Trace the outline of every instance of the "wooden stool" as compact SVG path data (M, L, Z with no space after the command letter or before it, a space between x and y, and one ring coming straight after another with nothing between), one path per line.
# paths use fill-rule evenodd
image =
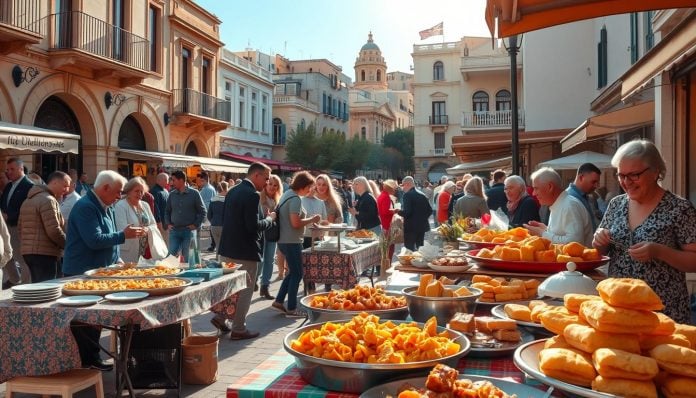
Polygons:
M70 398L75 393L95 384L97 398L104 398L103 384L101 372L97 370L87 369L74 369L66 372L42 376L28 376L16 377L6 382L6 394L8 398L12 398L13 393L23 393L40 394L44 397L48 397L51 395L59 395L64 398Z

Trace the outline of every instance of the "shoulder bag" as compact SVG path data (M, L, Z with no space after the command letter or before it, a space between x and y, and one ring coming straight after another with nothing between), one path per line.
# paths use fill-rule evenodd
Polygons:
M264 237L266 241L271 242L277 242L280 238L280 209L282 205L286 203L290 199L296 196L290 196L278 205L275 209L276 219L272 223L270 228L264 231Z

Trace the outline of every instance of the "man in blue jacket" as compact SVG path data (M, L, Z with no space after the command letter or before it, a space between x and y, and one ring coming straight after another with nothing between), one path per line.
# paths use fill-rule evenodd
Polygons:
M74 206L69 217L62 269L65 276L80 275L89 270L110 265L119 262L119 245L124 243L126 239L145 236L145 229L138 227L128 226L122 231L117 232L112 205L121 198L121 191L126 182L125 178L111 170L104 170L97 175L93 190L89 190ZM71 328L78 346L83 366L104 371L112 370L113 365L105 363L100 357L98 343L101 329L91 325L79 323L73 323Z

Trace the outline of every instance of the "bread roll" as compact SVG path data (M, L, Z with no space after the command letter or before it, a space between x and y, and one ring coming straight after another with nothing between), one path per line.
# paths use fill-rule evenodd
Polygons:
M598 283L597 290L604 301L615 307L658 311L664 308L663 302L650 286L643 280L631 278L608 278Z
M696 398L696 379L671 375L668 375L660 385L660 390L666 398Z
M592 389L597 391L624 397L627 398L657 398L657 391L655 385L652 381L645 381L621 379L610 379L598 375L596 379L592 381Z
M594 295L589 295L573 293L569 293L564 295L564 306L570 311L575 313L579 312L580 305L585 301L592 300L601 300L601 297Z
M639 340L640 347L642 352L647 352L659 345L664 344L672 344L688 348L693 348L691 344L687 338L680 334L676 333L671 335L646 335L644 334L640 335Z
M528 305L531 311L532 310L538 306L546 306L548 305L545 301L541 300L531 300Z
M580 314L591 326L600 331L606 332L617 333L637 334L642 333L650 333L655 330L659 323L659 319L653 311L637 310L612 306L600 300L590 300L582 303L580 307Z
M530 306L531 310L531 321L536 323L540 323L540 315L544 312L551 309L558 308L558 306L552 306L545 303L543 304L545 305L537 305L533 307Z
M598 331L589 326L577 324L570 324L564 328L563 335L567 343L575 348L591 354L601 348L613 348L637 354L641 352L638 335L632 334L617 334Z
M696 349L696 326L683 324L678 324L678 322L675 326L675 333L680 334L686 337L690 342L692 348Z
M616 349L606 348L599 348L592 354L593 364L598 374L607 378L612 378L638 380L651 380L658 374L659 370L657 362L652 358L639 355Z
M585 353L573 349L561 348L550 348L539 351L539 369L547 376L555 378L562 381L586 387L590 387L597 374L591 362L591 358Z
M563 307L557 307L543 312L539 315L540 323L548 330L556 334L563 335L563 332L566 326L570 324L576 324L581 323L578 315L570 313Z
M513 319L521 321L531 322L531 311L528 306L524 305L516 304L505 304L504 309L507 316Z
M696 377L696 350L671 344L663 344L655 347L649 351L649 355L656 360L660 368L674 374L690 377Z
M556 335L552 337L551 337L546 340L544 344L544 348L573 348L572 346L568 344L564 337L561 335Z
M475 322L473 314L468 314L457 312L454 316L449 323L449 327L454 330L466 333L475 333Z

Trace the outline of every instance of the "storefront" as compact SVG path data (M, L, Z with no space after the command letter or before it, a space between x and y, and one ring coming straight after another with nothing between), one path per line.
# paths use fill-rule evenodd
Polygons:
M221 152L220 155L230 159L248 164L256 162L261 162L269 166L273 170L274 174L288 174L305 169L301 165L288 163L271 159L259 158L254 157L250 156L239 155L229 152Z
M143 174L153 176L160 172L170 172L176 170L184 170L189 178L193 178L201 171L206 171L213 175L212 181L217 181L219 176L223 173L230 173L238 175L245 174L248 168L245 164L228 160L170 153L144 151L129 149L120 149L118 154L119 164L119 172L127 177L138 175L143 176Z
M38 172L44 180L50 173L57 170L66 171L73 166L79 152L80 135L72 134L30 126L21 125L4 122L0 122L0 157L8 158L14 156L33 155L30 162L29 157L25 159L28 169Z

